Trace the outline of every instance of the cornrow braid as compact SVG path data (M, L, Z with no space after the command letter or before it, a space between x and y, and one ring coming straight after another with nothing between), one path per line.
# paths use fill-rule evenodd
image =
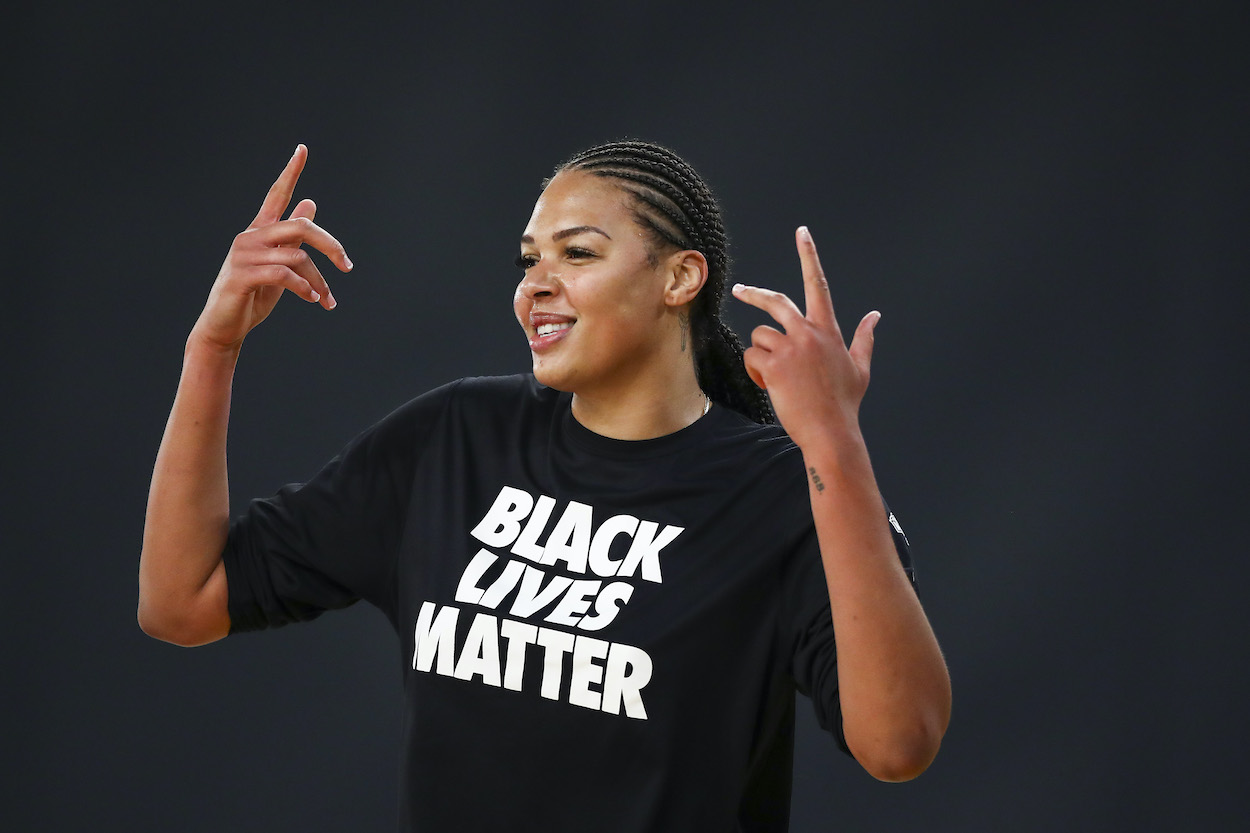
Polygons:
M620 187L632 196L635 219L650 235L655 247L698 250L708 261L708 276L705 285L692 303L690 320L698 385L711 400L762 424L777 422L767 395L750 378L743 363L744 344L721 317L729 270L727 239L718 203L704 180L676 153L660 145L639 141L622 141L600 145L578 153L557 168L555 174L567 170L586 171L597 176L619 180ZM653 261L658 262L658 254L652 253Z

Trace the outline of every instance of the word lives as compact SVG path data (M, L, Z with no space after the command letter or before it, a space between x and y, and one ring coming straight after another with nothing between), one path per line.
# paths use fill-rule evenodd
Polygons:
M553 498L506 486L469 534L482 544L461 575L455 594L457 606L423 602L414 627L413 669L520 691L536 683L540 696L603 712L647 719L641 693L652 677L651 657L641 648L599 639L582 632L600 631L614 621L633 596L636 579L662 584L661 552L685 530L628 515L614 515L595 524L593 507L570 500L561 509ZM506 614L509 618L485 612L469 613L465 604ZM524 621L541 618L545 625Z

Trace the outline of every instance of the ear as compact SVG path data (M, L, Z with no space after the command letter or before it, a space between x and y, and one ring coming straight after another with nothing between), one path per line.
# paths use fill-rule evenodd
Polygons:
M674 253L667 261L668 277L664 297L666 305L673 307L683 306L693 301L706 282L708 274L708 267L706 259L702 253L692 250L685 250Z

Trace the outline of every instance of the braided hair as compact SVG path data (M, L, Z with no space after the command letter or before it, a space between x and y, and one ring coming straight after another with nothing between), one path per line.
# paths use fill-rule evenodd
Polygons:
M665 147L642 141L619 141L596 146L576 154L556 169L556 174L565 171L581 171L620 181L620 187L632 196L635 220L650 236L656 249L696 250L703 254L708 264L707 282L691 304L690 325L694 349L696 377L700 387L712 401L738 412L759 423L777 422L767 394L750 379L743 363L744 346L730 326L721 319L729 268L727 239L717 201L703 179L683 159ZM658 253L652 252L651 259L658 264Z

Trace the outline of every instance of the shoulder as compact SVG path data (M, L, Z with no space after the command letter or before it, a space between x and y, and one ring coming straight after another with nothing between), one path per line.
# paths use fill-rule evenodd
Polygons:
M675 476L707 484L708 489L753 495L752 499L771 506L779 502L794 502L806 507L806 478L801 452L780 426L760 424L725 407L718 406L688 429L689 438L671 458L670 463Z
M561 393L538 383L531 373L506 376L465 377L441 389L447 412L458 420L468 420L471 425L496 425L500 420L511 421L520 419L525 415L550 414L560 402Z
M354 437L340 453L339 459L387 460L399 464L419 456L434 436L445 436L450 431L491 435L509 418L528 411L554 393L540 385L528 374L511 376L485 377L468 377L454 380L418 395L393 410Z
M465 377L443 387L455 398L476 404L540 402L553 399L557 396L557 392L538 383L531 373L502 376Z
M537 383L532 374L518 374L509 376L466 377L454 380L416 396L384 418L382 422L403 422L424 421L444 412L449 408L467 405L475 408L484 406L513 407L529 402L537 403L543 400L552 398L555 392Z
M545 417L557 409L561 394L538 383L530 373L509 376L467 377L455 380L423 393L397 408L372 427L370 432L391 438L423 443L434 434L459 433L469 434L496 433L504 426L521 421L530 422L537 417Z
M711 437L712 442L721 444L737 458L750 461L752 465L765 468L792 469L797 464L801 467L801 452L785 431L778 425L757 423L745 416L722 406L718 411Z

